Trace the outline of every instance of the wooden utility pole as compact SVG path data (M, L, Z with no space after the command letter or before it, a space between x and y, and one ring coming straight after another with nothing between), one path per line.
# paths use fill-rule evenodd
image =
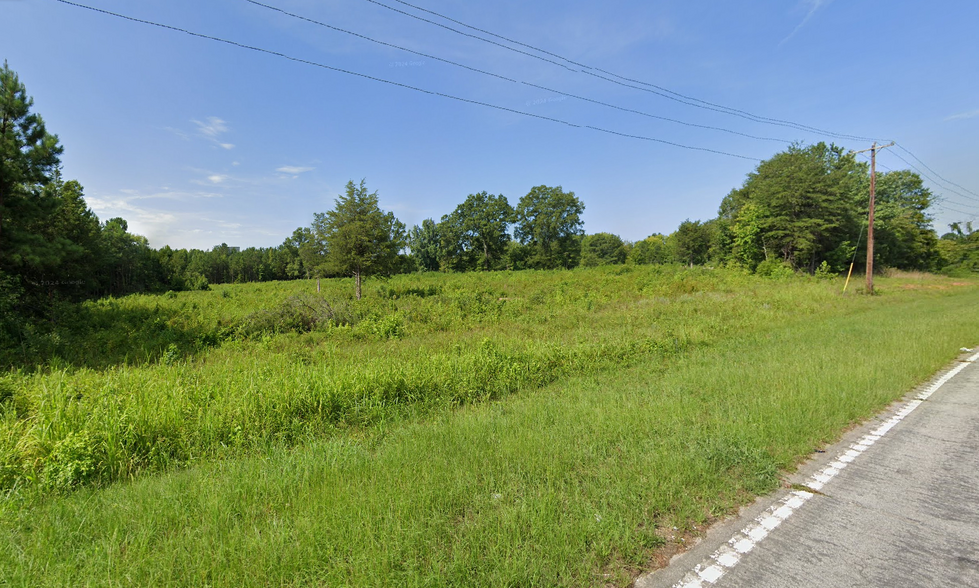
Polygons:
M876 169L876 154L877 150L893 146L894 142L884 146L878 147L875 141L871 148L860 151L850 151L854 154L870 151L871 155L870 186L867 240L866 281L866 290L867 294L874 294L873 276L874 232L875 197Z

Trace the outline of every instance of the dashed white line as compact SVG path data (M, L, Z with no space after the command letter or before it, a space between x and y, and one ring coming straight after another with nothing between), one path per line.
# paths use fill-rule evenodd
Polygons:
M699 588L716 583L725 573L739 563L742 555L750 551L772 531L816 494L804 490L795 490L771 506L761 515L736 534L725 544L685 575L673 588ZM934 393L969 364L979 360L978 352L946 373L878 427L858 440L817 473L813 474L804 485L814 491L819 491L832 479Z

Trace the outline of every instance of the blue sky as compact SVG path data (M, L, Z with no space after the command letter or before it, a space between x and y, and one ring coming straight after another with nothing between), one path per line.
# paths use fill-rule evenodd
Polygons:
M712 219L723 196L742 183L757 161L609 134L592 127L764 160L794 142L834 141L852 150L869 148L870 141L843 140L793 128L765 124L679 102L601 79L561 59L480 33L391 0L377 2L538 56L517 53L400 14L369 0L265 0L269 5L365 36L516 80L506 81L302 21L243 0L79 0L88 5L435 92L572 123L579 127L450 99L113 17L51 0L0 0L0 55L17 72L47 124L64 145L64 177L81 181L89 204L102 220L121 215L155 247L273 246L332 206L348 180L366 179L369 190L378 190L381 205L410 226L449 213L472 192L504 193L513 205L535 185L561 185L585 202L585 230L590 233L607 231L635 241L655 232L670 233L683 219ZM843 0L711 2L694 0L516 1L409 0L412 4L583 64L710 103L843 134L898 141L932 169L925 168L906 152L890 148L880 155L881 170L908 168L898 154L935 178L927 184L942 201L933 211L940 234L949 222L979 217L979 44L977 3ZM646 113L636 115L556 93L563 92ZM727 131L693 127L652 117L664 117Z

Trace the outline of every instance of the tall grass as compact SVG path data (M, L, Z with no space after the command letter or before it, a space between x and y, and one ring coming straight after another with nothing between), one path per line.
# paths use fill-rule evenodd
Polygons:
M732 333L791 316L863 305L859 299L844 301L823 283L802 281L780 284L732 272L670 268L617 268L563 272L527 272L484 275L420 275L379 282L365 301L349 300L345 280L332 281L326 291L316 296L311 282L217 287L215 291L124 298L87 304L63 325L57 348L43 369L10 373L0 381L0 488L28 485L49 490L67 490L84 483L102 483L274 444L294 445L314 438L465 404L501 398L518 390L653 357L665 358Z
M568 358L541 359L575 345L597 351L580 365L552 373L553 384L532 380L488 402L441 400L455 409L421 411L409 419L397 408L425 404L425 399L396 399L369 420L322 419L338 429L290 449L275 443L253 445L245 458L203 460L191 467L104 488L81 488L68 496L8 502L0 527L0 576L11 586L109 585L580 586L627 585L638 570L648 567L655 548L777 486L780 473L933 373L965 345L975 344L979 316L976 289L930 278L906 290L901 282L882 280L878 297L839 297L835 285L806 281L770 282L733 274L709 274L709 287L691 288L698 275L618 275L604 271L536 275L510 295L542 298L535 314L470 324L470 332L421 332L387 340L323 339L311 347L298 346L307 334L227 344L190 363L109 370L117 389L132 394L162 378L173 393L138 397L124 407L149 404L138 430L153 431L154 413L183 414L186 430L208 430L207 419L193 412L234 415L243 435L259 435L282 407L257 400L260 392L285 403L313 373L325 378L349 367L348 360L372 352L370 365L386 366L364 380L428 361L441 351L448 358L476 358L455 374L465 376L501 352L549 371ZM581 292L559 284L569 277L602 284L605 301L588 311ZM25 384L65 386L89 373L58 371L26 377ZM603 355L650 336L668 345L624 355ZM288 377L289 355L304 347L310 350ZM184 413L173 412L166 403L182 405ZM479 376L490 381L499 369ZM223 393L215 386L231 379Z

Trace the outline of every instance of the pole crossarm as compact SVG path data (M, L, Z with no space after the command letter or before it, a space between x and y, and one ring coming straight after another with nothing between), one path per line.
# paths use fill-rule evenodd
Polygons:
M872 147L867 149L856 151L852 150L848 153L853 154L853 155L875 150L880 150L894 146L896 143L892 141L892 142L887 145L879 146Z

